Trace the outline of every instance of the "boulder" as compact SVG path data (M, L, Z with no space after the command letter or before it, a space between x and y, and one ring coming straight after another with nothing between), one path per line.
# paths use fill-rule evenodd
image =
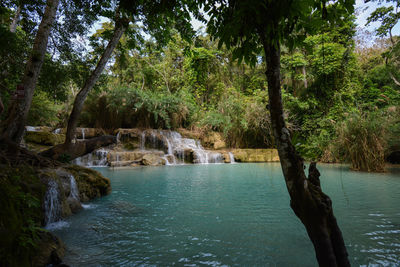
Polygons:
M63 143L65 140L65 135L63 134L56 134L49 132L44 132L34 131L36 132L31 131L27 131L25 134L24 138L27 143L33 143L43 145L53 146L59 144Z
M92 169L87 168L75 165L68 165L63 168L74 175L79 191L79 197L82 202L86 202L92 199L106 195L111 192L111 187L110 180L101 175L100 173Z
M155 166L164 165L166 164L166 160L158 155L158 154L149 153L145 155L144 155L142 160L142 164L148 166Z
M112 161L111 163L110 161L110 166L113 167L121 167L132 166L136 166L140 165L140 161Z

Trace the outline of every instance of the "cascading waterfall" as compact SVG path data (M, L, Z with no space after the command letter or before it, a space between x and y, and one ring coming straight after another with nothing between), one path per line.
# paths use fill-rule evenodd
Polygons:
M145 150L145 140L146 136L145 138L146 132L144 131L142 131L140 141L140 150Z
M54 130L53 133L57 134L61 134L62 129L60 128L58 128Z
M48 188L45 194L44 206L45 212L45 223L46 227L53 223L57 221L61 218L61 206L58 185L54 180L50 180L48 183Z
M47 190L45 194L44 204L45 216L45 229L55 229L63 227L69 224L62 220L62 206L60 196L59 187L58 183L54 180L49 180ZM68 174L69 181L70 185L69 190L70 188L69 196L67 197L74 199L80 203L79 190L77 186L76 180L72 174Z
M228 153L230 158L230 162L231 164L235 163L235 161L234 156L232 152L230 152Z
M104 167L108 166L107 157L107 156L109 152L107 149L101 148L100 149L93 151L93 152L73 160L73 164L80 165L80 166L93 167L93 166L100 167Z
M171 165L184 164L189 162L192 163L202 164L215 163L221 163L225 162L221 153L205 150L202 146L199 140L196 140L188 138L183 138L178 132L165 130L144 130L138 134L138 143L139 141L138 150L144 152L149 151L153 152L156 150L165 152L164 156L160 156L165 160L166 165ZM98 166L109 166L108 157L109 150L102 148L91 153L76 159L72 163L89 167ZM123 157L122 160L117 152L116 157L116 161L126 161ZM117 141L122 137L119 131L117 134Z
M194 163L204 164L211 163L223 163L223 158L220 153L208 151L203 148L199 140L184 138L177 132L173 131L162 131L162 130L158 133L165 138L164 139L167 144L168 148L168 152L167 156L174 157L174 164L181 164L185 163L185 151L193 151L194 159Z
M85 140L85 132L84 128L81 128L82 140Z
M76 181L73 175L71 174L69 175L70 181L70 197L71 197L79 201L80 201L79 194L79 190L77 186Z
M120 137L121 135L119 131L116 136L117 143L121 142L120 141Z

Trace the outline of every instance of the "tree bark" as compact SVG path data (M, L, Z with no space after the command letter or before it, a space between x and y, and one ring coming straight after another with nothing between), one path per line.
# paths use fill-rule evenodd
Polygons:
M65 145L69 146L74 139L75 131L80 113L81 113L86 97L97 81L105 67L114 49L118 43L121 37L125 31L128 25L129 21L125 20L117 20L116 23L113 35L101 57L96 67L86 81L84 85L77 95L74 102L73 108L69 117L65 141Z
M13 20L10 26L10 32L14 33L16 30L20 17L21 9L21 5L18 5L18 7L13 19Z
M308 180L305 174L303 160L297 152L291 142L290 133L285 124L281 93L280 64L280 41L272 42L275 38L269 38L269 42L262 30L258 33L262 41L266 57L267 69L266 73L268 85L269 101L269 107L273 131L287 188L291 199L291 207L297 216L304 225L315 249L317 259L320 266L350 266L347 252L341 232L338 226L332 210L332 203L329 197L321 191L319 179L319 173L314 162L310 165Z
M27 63L21 84L23 89L24 95L21 99L15 97L11 107L7 119L4 121L2 137L9 139L18 144L20 143L25 129L25 124L31 104L34 92L44 59L48 43L48 39L56 14L59 2L59 0L47 0L45 11L37 33L35 39L32 51L29 59Z

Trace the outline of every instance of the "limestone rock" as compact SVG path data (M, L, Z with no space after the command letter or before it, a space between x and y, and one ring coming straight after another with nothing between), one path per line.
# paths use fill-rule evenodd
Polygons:
M69 165L64 167L67 171L74 175L79 191L79 197L82 202L86 202L92 199L106 195L110 193L111 189L110 180L101 175L100 173L94 170L75 165Z
M239 162L275 162L279 161L279 157L278 152L276 149L233 149L232 152L236 161Z
M103 129L97 128L76 128L75 135L76 133L76 138L81 139L82 139L84 134L85 139L87 139L100 136L102 135L106 135L106 133Z
M156 154L150 153L149 153L145 155L144 156L142 160L142 164L148 166L154 166L165 165L166 163L165 159Z

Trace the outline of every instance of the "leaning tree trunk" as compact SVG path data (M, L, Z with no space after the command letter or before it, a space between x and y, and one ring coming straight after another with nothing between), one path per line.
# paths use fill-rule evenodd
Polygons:
M71 146L71 143L75 136L75 132L77 125L78 119L83 107L83 105L88 94L95 84L100 76L112 53L114 49L118 43L122 35L127 28L128 20L117 20L114 31L113 35L101 57L96 67L86 81L84 85L77 95L75 99L72 111L69 118L68 123L65 142L65 147Z
M15 14L12 22L10 26L10 32L14 33L16 30L20 17L21 10L22 8L21 9L21 4L19 4Z
M48 39L56 14L59 2L59 0L47 0L45 11L43 17L36 35L32 51L29 59L27 63L22 81L20 90L22 91L21 100L18 96L14 100L11 107L10 107L8 116L3 125L3 137L11 140L18 144L20 143L25 129L25 124L31 104L34 92L44 59L48 43Z
M304 225L315 249L317 259L320 266L350 266L347 252L342 235L333 213L331 200L327 195L322 192L319 180L320 175L314 162L310 166L308 180L305 174L303 160L297 152L291 142L289 131L285 124L281 94L280 67L280 46L279 41L273 43L266 41L265 35L260 34L263 44L266 57L267 69L266 73L268 85L269 101L269 108L274 135L287 188L291 199L291 207Z

